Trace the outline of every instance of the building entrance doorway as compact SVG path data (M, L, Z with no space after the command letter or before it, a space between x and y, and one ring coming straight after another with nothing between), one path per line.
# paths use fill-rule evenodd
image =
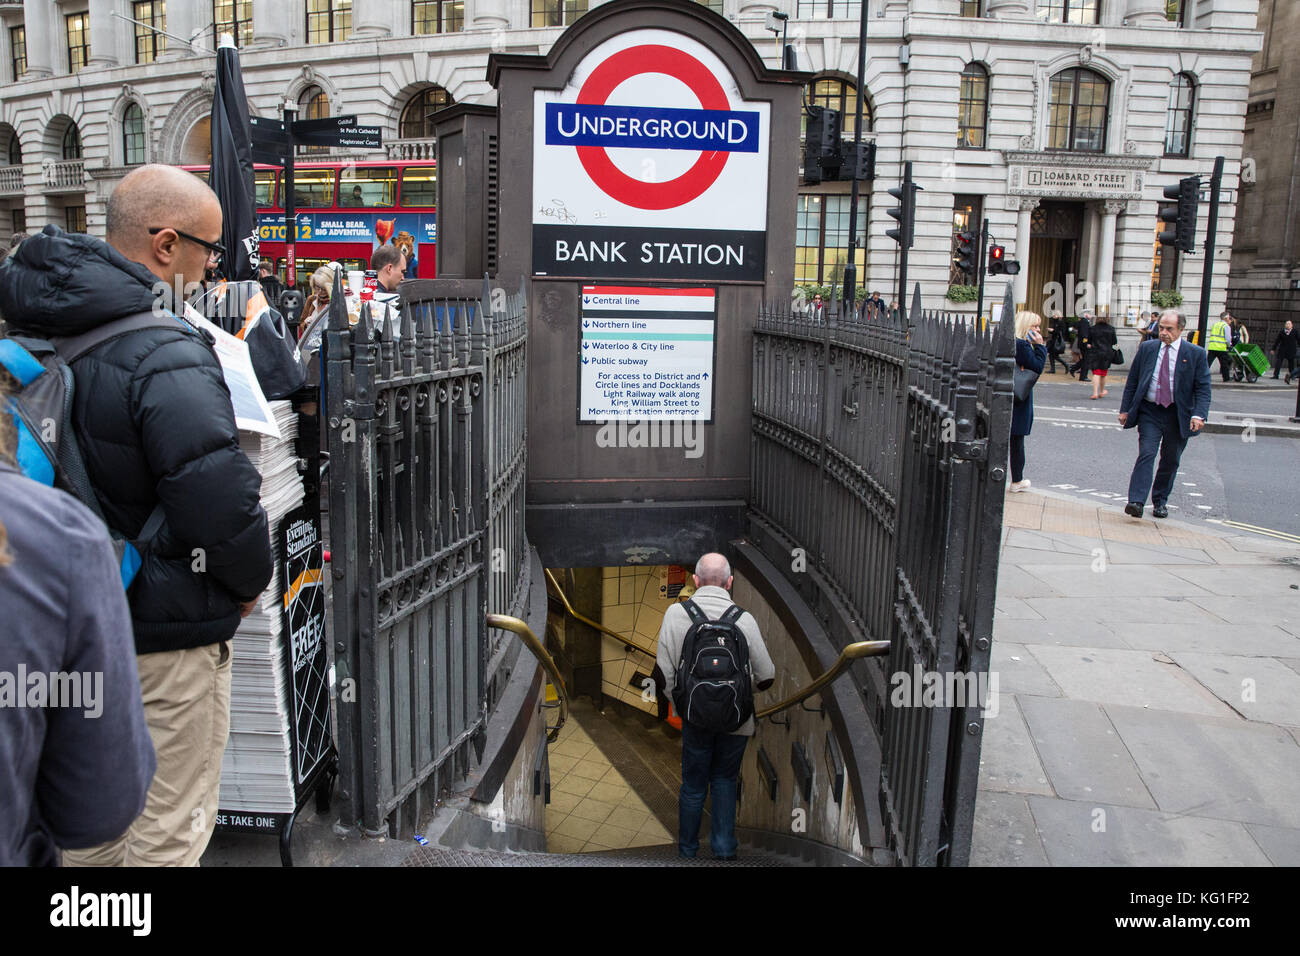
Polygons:
M1044 201L1031 214L1031 236L1026 295L1026 308L1046 317L1049 307L1059 307L1067 316L1072 310L1072 304L1066 301L1066 292L1077 284L1080 266L1085 204L1080 202Z

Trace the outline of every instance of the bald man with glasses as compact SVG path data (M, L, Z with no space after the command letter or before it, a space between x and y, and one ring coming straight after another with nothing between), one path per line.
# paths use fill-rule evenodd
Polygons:
M209 335L183 320L184 301L198 286L212 257L221 254L222 211L213 190L192 174L168 166L147 165L128 173L109 198L105 241L47 226L0 266L0 307L13 333L84 343L66 353L76 384L71 419L97 504L108 527L129 540L143 540L143 562L127 592L141 693L158 764L142 813L120 837L93 849L64 853L64 865L197 865L215 825L222 758L229 729L231 641L241 618L249 614L272 576L272 559L266 514L260 503L261 477L241 451L230 396Z

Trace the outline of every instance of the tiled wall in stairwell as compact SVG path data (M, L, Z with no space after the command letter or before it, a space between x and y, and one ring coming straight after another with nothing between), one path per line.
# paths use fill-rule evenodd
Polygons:
M689 572L669 566L625 566L603 568L602 624L630 638L652 653L657 650L657 637L665 611L676 599L675 595L683 582L689 582ZM640 686L634 686L634 676L638 673L650 677L655 663L653 657L638 652L607 636L602 636L603 688L605 694L652 714L657 712L652 689L649 702L643 700Z

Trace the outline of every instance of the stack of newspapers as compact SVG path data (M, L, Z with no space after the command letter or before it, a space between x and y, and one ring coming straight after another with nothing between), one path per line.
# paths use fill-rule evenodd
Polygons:
M298 418L289 401L269 402L280 437L240 429L240 447L262 476L261 501L266 511L277 572L254 610L241 621L233 641L230 733L223 760L219 802L221 810L257 813L292 813L296 805L292 775L290 727L292 710L291 689L286 679L282 628L283 584L281 577L282 545L279 528L285 515L302 505L304 491L294 447Z

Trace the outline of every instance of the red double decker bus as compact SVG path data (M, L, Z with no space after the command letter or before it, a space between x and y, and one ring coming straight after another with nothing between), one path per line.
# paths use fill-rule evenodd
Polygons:
M326 262L337 261L348 271L368 269L371 254L379 245L392 243L407 251L407 278L434 278L436 274L436 165L430 161L355 162L295 162L294 188L297 219L296 268L297 286L305 290L312 273ZM282 169L260 165L255 167L260 257L274 262L276 273L283 282L286 277L286 239ZM208 181L209 168L186 166L189 171Z

